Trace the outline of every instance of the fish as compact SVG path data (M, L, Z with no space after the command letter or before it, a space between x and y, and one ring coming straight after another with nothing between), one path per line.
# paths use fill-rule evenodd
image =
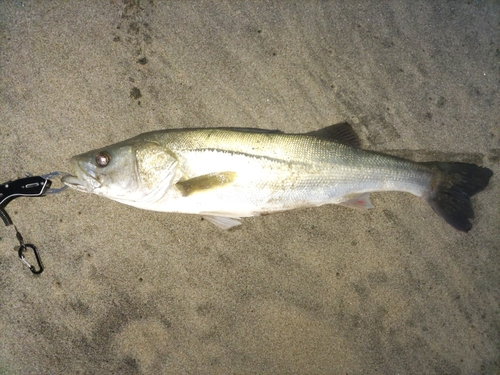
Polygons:
M427 202L438 215L459 231L467 232L472 228L473 210L470 198L487 187L493 172L488 168L461 162L416 162L362 148L360 140L350 124L345 122L302 134L290 134L275 130L248 128L215 128L169 129L147 132L127 140L72 157L71 163L74 174L61 178L65 185L78 191L96 194L130 206L153 211L197 214L224 230L241 224L241 218L256 216L295 209L333 204L362 209L373 208L370 198L370 192L395 191L411 193Z

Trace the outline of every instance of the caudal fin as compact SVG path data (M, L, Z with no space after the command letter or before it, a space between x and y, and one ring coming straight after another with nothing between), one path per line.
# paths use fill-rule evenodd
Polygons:
M426 200L438 215L442 217L445 221L455 228L461 231L467 232L471 229L472 225L470 221L474 216L470 198L484 189L488 184L489 180L493 173L490 169L472 164L462 163L451 163L434 162L430 163L423 163L433 169L438 171L431 183L431 191Z

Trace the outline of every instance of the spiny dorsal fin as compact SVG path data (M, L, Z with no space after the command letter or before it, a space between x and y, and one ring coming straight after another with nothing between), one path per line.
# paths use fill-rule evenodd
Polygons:
M222 187L231 183L235 180L237 176L237 172L219 172L217 173L212 173L195 177L184 181L177 182L176 186L177 186L182 193L183 196L187 196L197 192L218 188Z
M361 148L361 144L360 140L358 136L354 131L351 125L345 122L329 126L321 129L306 133L304 134L327 140L340 142L357 148Z

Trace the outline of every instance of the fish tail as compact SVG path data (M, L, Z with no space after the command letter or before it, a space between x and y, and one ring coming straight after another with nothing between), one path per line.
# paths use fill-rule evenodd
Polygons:
M467 232L471 229L472 225L470 221L474 216L470 198L485 189L493 173L490 169L473 164L453 162L448 163L442 162L433 162L429 163L421 163L436 171L431 183L431 189L428 195L424 197L436 213L441 217L449 224L460 231Z

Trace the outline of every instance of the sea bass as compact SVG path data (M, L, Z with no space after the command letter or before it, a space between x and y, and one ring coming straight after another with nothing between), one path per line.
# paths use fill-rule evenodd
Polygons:
M382 191L400 191L410 193L423 199L447 222L458 230L467 232L471 229L473 214L470 197L484 189L493 173L490 169L471 164L435 162L419 163L388 155L361 149L359 139L349 124L341 123L320 130L302 134L286 134L279 131L245 128L173 129L148 132L113 145L74 156L71 161L75 176L63 177L64 184L79 191L97 194L128 205L155 211L198 214L225 230L240 224L239 218L254 216L299 208L335 204L358 208L372 208L368 193Z

